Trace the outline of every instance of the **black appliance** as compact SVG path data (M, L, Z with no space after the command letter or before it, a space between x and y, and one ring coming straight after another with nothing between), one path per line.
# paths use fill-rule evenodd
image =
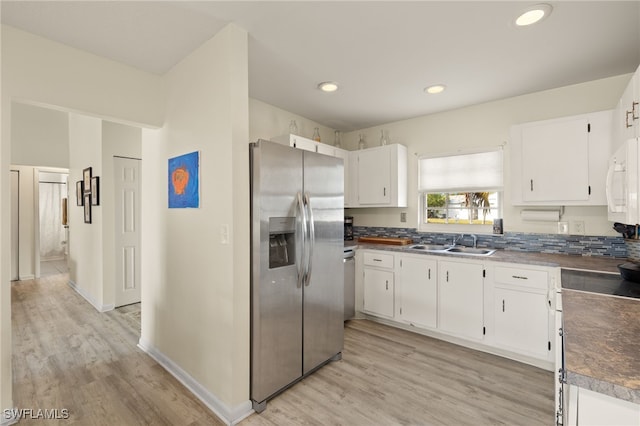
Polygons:
M353 217L349 216L345 216L344 219L344 240L353 240Z

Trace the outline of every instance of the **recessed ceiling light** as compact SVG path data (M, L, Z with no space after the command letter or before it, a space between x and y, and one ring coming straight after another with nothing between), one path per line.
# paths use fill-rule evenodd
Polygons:
M338 90L338 83L331 81L327 81L325 82L319 83L317 87L322 91L327 92L333 92L337 90Z
M446 88L447 87L443 84L437 84L425 88L424 91L429 94L437 94L443 92Z
M516 18L515 23L516 26L528 26L537 23L546 18L550 14L552 10L552 6L548 4L536 4L538 5L531 6L527 8Z

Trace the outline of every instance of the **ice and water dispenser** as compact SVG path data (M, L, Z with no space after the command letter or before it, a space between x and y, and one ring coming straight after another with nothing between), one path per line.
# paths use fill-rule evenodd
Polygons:
M295 264L295 231L296 217L271 217L269 220L269 269L277 268Z

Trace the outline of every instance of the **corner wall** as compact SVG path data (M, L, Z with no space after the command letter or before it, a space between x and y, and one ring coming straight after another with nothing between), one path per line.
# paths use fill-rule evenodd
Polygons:
M166 75L167 97L166 124L159 132L143 131L143 167L142 171L143 199L142 222L143 270L142 285L143 297L141 346L188 386L211 408L228 421L235 421L250 412L249 395L249 290L248 75L247 33L232 23L179 63ZM200 152L200 207L196 209L167 209L167 162L169 158L194 151ZM223 227L229 230L228 244L222 241Z

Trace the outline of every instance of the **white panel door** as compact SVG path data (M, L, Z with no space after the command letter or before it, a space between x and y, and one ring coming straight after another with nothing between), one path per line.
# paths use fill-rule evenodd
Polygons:
M11 280L14 281L19 279L19 171L11 170Z
M114 201L115 215L115 263L116 267L115 282L116 287L115 296L115 307L141 302L140 276L140 237L140 160L126 158L114 157L114 191L115 197Z

